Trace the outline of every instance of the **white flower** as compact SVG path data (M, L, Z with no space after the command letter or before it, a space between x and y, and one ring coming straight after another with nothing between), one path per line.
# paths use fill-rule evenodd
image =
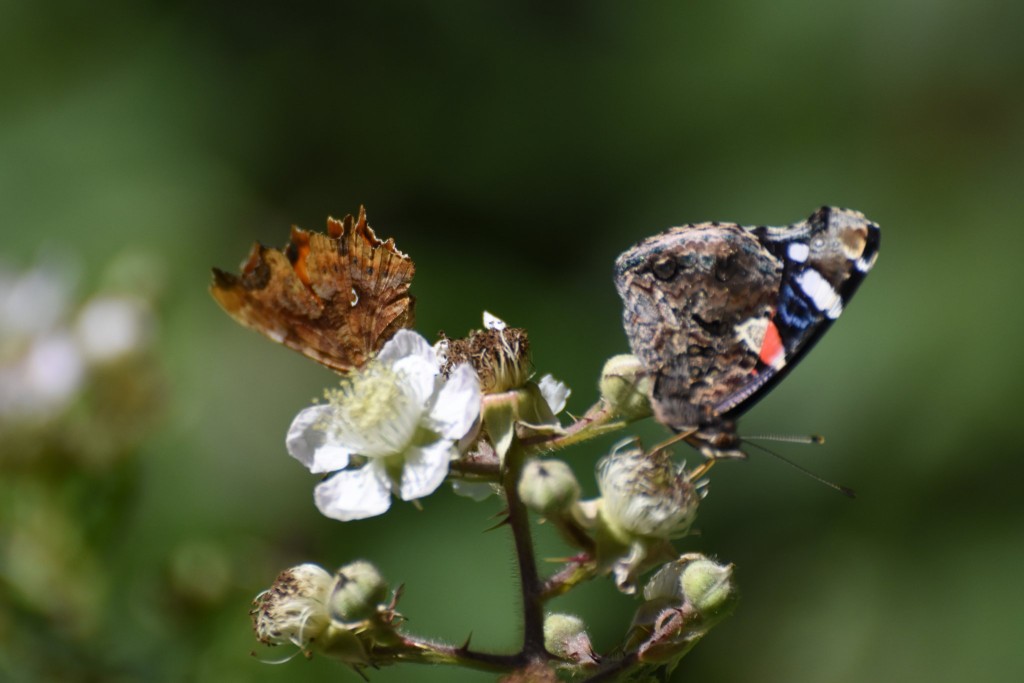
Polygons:
M437 354L421 335L403 329L384 345L378 357L343 382L341 388L328 393L329 402L302 410L289 429L286 442L289 453L314 473L337 472L315 488L315 502L325 516L344 521L371 517L385 512L390 506L392 492L404 500L420 499L436 490L447 474L451 458L457 454L456 442L470 431L479 417L481 397L479 382L471 366L463 364L452 370L447 380L440 374Z

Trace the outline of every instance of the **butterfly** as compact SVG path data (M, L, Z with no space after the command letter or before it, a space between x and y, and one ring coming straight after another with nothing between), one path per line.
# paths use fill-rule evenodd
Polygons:
M779 383L836 320L878 258L880 227L857 211L823 206L804 221L781 227L762 226L752 227L717 222L682 225L641 241L619 257L615 264L615 284L624 304L623 322L631 348L651 378L650 398L655 419L678 432L707 458L744 457L734 422Z
M214 268L211 294L224 310L238 322L330 368L343 373L362 366L400 329L411 327L414 321L414 299L408 292L415 269L413 261L396 248L393 240L380 241L367 223L365 211L361 206L358 218L348 215L340 221L330 217L327 222L327 234L306 231L293 226L289 244L281 251L255 243L238 276Z

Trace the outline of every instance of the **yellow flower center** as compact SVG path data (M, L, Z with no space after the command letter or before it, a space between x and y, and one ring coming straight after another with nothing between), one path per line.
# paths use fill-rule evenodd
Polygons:
M374 432L383 424L404 413L408 398L401 388L402 384L401 377L391 366L372 361L359 372L344 379L338 388L325 390L325 398L338 414L344 415L345 421L361 432Z

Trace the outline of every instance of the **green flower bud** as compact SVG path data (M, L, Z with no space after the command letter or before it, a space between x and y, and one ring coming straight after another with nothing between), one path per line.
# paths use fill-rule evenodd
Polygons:
M362 621L371 617L377 613L377 606L387 600L388 585L375 566L366 561L356 561L342 567L336 572L328 603L330 618L334 623L343 625Z
M520 497L528 509L538 514L551 517L564 512L578 500L580 495L580 487L571 469L565 462L558 460L544 460L534 459L525 464L517 489Z
M732 577L733 565L722 565L703 557L688 563L683 570L680 581L682 591L688 602L697 609L705 620L716 620L727 615L735 607L737 592Z
M671 663L682 656L714 626L731 612L736 602L736 591L731 578L732 566L719 564L698 553L688 553L664 565L651 577L643 591L645 601L636 612L626 649L636 651L641 662Z
M649 396L654 381L637 357L629 354L623 354L612 357L606 362L602 371L599 387L601 397L614 413L630 421L642 419L652 414Z
M557 657L579 664L597 664L597 658L592 648L585 624L582 619L573 615L561 614L549 614L544 621L544 637L546 650Z

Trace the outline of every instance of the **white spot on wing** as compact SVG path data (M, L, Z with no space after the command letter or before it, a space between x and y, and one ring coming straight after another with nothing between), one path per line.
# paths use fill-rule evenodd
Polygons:
M816 270L809 268L800 273L797 277L797 282L801 289L814 303L816 307L830 319L835 319L842 313L843 307L841 298L827 280Z
M871 270L878 256L878 252L876 250L869 259L860 258L855 262L855 266L858 271L865 273Z
M752 317L745 321L734 326L737 337L752 351L756 354L760 352L769 322L768 318L758 317Z
M354 307L358 304L359 300L359 296L357 291L353 287L351 291L352 295L351 306Z
M787 254L790 260L799 263L803 263L807 260L809 253L809 247L806 243L800 242L794 242L788 245Z

